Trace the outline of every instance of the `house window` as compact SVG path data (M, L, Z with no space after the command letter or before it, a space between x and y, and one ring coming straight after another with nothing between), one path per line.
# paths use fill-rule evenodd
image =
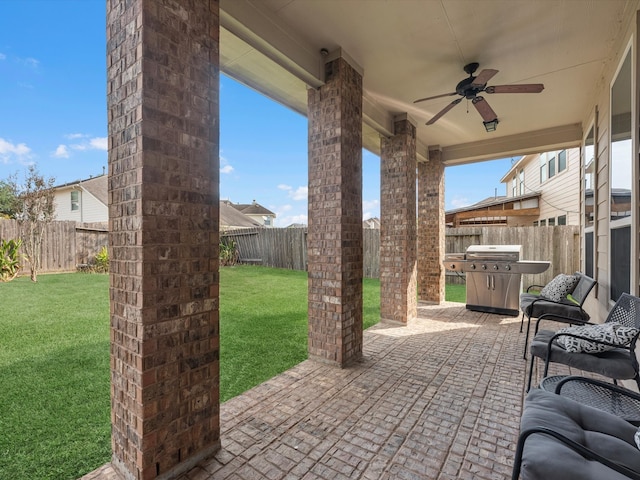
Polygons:
M77 191L71 191L71 211L75 211L79 210L79 192Z
M534 227L536 227L540 224L539 223L538 221L534 221L533 224Z
M540 157L540 183L542 184L547 178L546 156L546 155L547 154L541 154Z
M540 220L540 226L546 226L546 221L547 220L544 219Z
M519 173L519 195L524 195L525 191L524 176L524 171L522 168Z
M583 161L584 167L584 224L585 228L593 228L594 224L594 194L595 168L595 149L594 128L592 125L586 137L583 152L584 157Z
M560 225L566 225L566 215L562 215L557 217L557 224Z
M562 150L558 155L558 172L565 170L567 166L567 162L566 158L567 154L566 150Z
M517 178L515 175L512 180L512 197L513 197L517 196Z
M594 231L585 232L585 274L590 277L594 278Z
M633 92L632 87L632 54L629 48L611 89L610 103L610 169L609 173L610 185L610 220L609 224L610 232L609 242L610 264L610 299L615 302L622 292L631 292L631 218L632 192L634 188L632 181L632 164L634 156L632 145Z
M264 225L267 226L271 226L271 220L273 220L269 217L264 217Z
M549 218L548 221L548 226L555 226L555 220L557 219L553 218Z
M550 158L550 160L548 162L548 176L550 180L556 173L555 169L556 157L554 156Z

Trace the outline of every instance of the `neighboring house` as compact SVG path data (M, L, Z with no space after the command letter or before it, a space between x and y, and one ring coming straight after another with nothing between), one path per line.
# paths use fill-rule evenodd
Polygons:
M226 199L226 203L245 215L253 219L261 225L268 227L273 227L276 214L259 204L255 200L250 204L234 204Z
M451 210L445 212L445 223L447 227L478 226L494 225L499 226L510 226L531 225L532 219L537 218L539 213L538 207L540 194L535 192L527 195L513 197L501 196L489 197L475 204L462 208Z
M363 228L368 229L380 229L380 222L379 218L375 217L373 217L363 221Z
M535 226L580 225L580 149L574 148L537 154L525 155L515 162L500 181L506 185L506 195L490 197L468 207L447 211L445 214L447 226L501 225L506 226Z
M233 230L245 228L255 228L263 225L252 218L235 209L229 202L224 200L220 202L220 231Z
M79 180L54 187L55 219L62 221L74 221L84 223L108 223L108 178L106 174L84 180Z
M539 212L535 217L522 217L521 225L545 226L564 225L580 225L580 199L581 157L579 148L570 149L527 155L520 158L502 178L501 182L506 184L507 197L512 198L533 193L540 193Z

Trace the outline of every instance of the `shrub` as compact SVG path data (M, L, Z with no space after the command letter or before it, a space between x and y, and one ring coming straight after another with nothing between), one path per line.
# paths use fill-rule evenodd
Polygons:
M223 238L220 242L219 248L220 266L228 266L237 264L239 256L239 254L236 243L233 239Z
M20 258L21 256L18 251L21 245L21 240L3 240L0 244L0 282L7 282L16 277L20 268Z
M107 246L103 246L100 251L96 254L95 259L94 266L94 270L99 273L105 273L109 271L109 258Z

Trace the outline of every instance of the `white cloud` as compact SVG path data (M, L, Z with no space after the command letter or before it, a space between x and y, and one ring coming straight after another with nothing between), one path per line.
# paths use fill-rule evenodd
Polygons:
M230 174L235 171L234 170L233 166L232 166L227 158L221 155L220 156L220 173L223 174Z
M63 135L64 137L70 140L75 140L76 142L67 146L67 154L69 148L78 151L97 150L108 151L108 137L91 137L89 134L75 133Z
M59 158L69 158L69 152L67 146L63 144L62 144L58 146L53 154L54 157Z
M458 196L451 199L450 203L453 208L462 208L471 205L471 202L465 197L460 197Z
M300 186L302 187L298 187L295 191L291 191L289 192L289 196L294 200L298 201L307 200L308 194L308 187L304 186Z
M304 186L301 186L294 190L294 187L284 184L279 184L277 187L278 189L286 191L289 197L297 201L302 201L307 200L308 194L308 187Z
M233 166L230 163L227 158L226 158L221 155L220 158L220 173L225 174L229 174L233 172L234 170Z
M373 200L363 200L363 210L379 210L379 202L378 198Z
M279 227L286 227L290 225L295 223L302 224L308 224L308 218L306 214L300 214L298 215L293 215L282 217L276 217L274 224Z
M292 210L293 208L291 205L287 204L286 204L275 210L279 210L278 213L279 214Z
M29 67L35 69L37 69L40 63L38 60L31 57L27 57L29 58L20 59L20 62Z
M96 137L91 139L89 143L93 149L108 151L108 138L106 137Z
M31 154L31 149L27 145L23 143L17 144L12 143L0 137L0 162L7 164L7 163L11 163L14 158L23 163L30 158Z

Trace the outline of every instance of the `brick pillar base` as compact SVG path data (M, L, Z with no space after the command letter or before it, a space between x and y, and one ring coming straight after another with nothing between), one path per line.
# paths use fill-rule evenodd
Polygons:
M381 220L380 243L380 300L381 320L400 322L405 324L417 315L416 279L416 126L406 117L395 120L395 136L381 139Z
M429 149L429 161L418 164L418 298L423 301L438 303L443 303L445 296L445 272L442 262L445 252L445 225L444 202L444 166L440 160L440 149Z
M362 356L362 291L363 269L362 182L362 77L344 58L338 58L325 64L326 84L316 90L310 88L308 96L309 137L308 248L308 350L310 358L344 366Z
M107 1L109 164L110 294L111 324L111 403L113 467L124 479L146 480L174 478L219 448L218 219L219 200L218 121L218 0L132 0L125 2Z

